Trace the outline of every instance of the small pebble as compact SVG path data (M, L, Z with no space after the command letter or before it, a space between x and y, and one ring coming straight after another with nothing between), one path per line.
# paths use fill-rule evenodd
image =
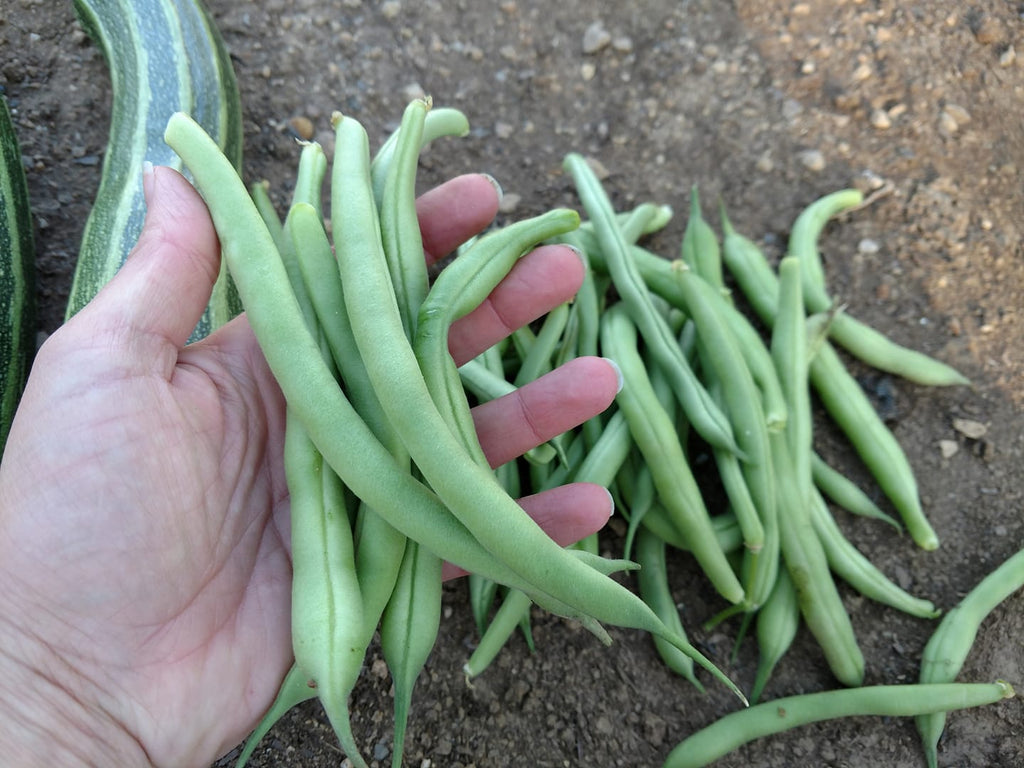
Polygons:
M944 111L954 119L959 127L971 122L971 115L966 109L956 104L950 103L945 106Z
M976 440L982 438L987 432L987 426L975 420L962 418L954 418L953 425L955 429L966 437Z
M872 112L870 120L871 123L874 128L882 130L890 128L892 124L889 114L884 109L877 109Z
M399 16L401 12L401 3L394 0L388 0L381 5L381 12L384 18L391 20Z
M1013 65L1016 60L1015 48L1011 45L1009 46L1000 54L999 61L1000 66L1005 68Z
M610 33L606 30L602 22L596 21L586 28L583 38L582 45L583 53L588 55L597 53L611 43L612 37Z
M939 441L939 448L943 459L948 459L955 455L959 450L959 444L954 440L943 439Z
M954 117L944 110L940 115L939 120L939 125L940 129L949 134L953 134L957 132L959 128L959 125Z
M821 172L826 166L825 157L821 151L816 149L807 149L798 154L799 161L808 169L815 172Z
M612 46L614 50L620 53L631 53L634 48L633 40L627 36L617 36L612 41Z
M985 15L976 23L971 26L974 33L976 40L983 45L989 45L997 42L1002 38L1003 34L1002 26L998 19L990 15Z
M878 253L880 249L879 243L875 240L869 238L865 238L860 240L857 247L859 253L869 255Z
M522 197L518 194L514 193L504 193L499 204L499 212L507 214L514 213L520 205Z
M855 82L861 82L870 78L873 73L872 67L866 63L862 63L853 71L853 78Z

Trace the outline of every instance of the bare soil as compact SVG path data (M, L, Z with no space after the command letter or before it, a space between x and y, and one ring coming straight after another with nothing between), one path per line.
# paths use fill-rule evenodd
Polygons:
M503 221L578 202L560 164L569 150L600 160L617 205L657 200L681 213L650 246L672 257L678 249L692 185L697 184L709 215L720 196L738 229L778 258L797 212L821 195L855 184L886 190L874 203L830 225L821 243L830 285L851 313L904 343L952 363L972 378L972 388L927 389L851 365L873 393L882 393L889 422L915 467L927 513L943 541L937 552L925 553L881 523L840 517L849 538L904 587L948 609L986 573L1024 545L1024 315L1023 185L1024 5L999 0L918 2L833 0L640 0L630 3L315 0L209 1L233 56L244 100L246 180L270 179L279 205L288 199L297 155L292 118L304 117L330 152L330 112L339 109L359 116L378 143L394 127L409 96L425 93L468 114L472 136L431 146L422 163L423 187L464 171L492 172L506 190ZM661 665L647 636L613 629L609 649L575 625L537 613L535 654L517 636L487 673L469 686L459 669L476 640L463 583L448 585L441 639L416 690L407 758L409 766L657 766L683 737L738 706L719 685L702 695ZM110 92L104 61L74 22L70 1L4 0L0 21L0 85L12 105L26 163L36 224L41 333L52 332L61 321L81 231L97 187L109 124ZM724 768L923 766L916 730L910 721L860 718L810 726L747 746L718 762ZM1024 767L1024 709L1020 699L952 716L940 752L942 765L959 768ZM922 649L934 624L878 606L843 589L867 662L867 683L914 682ZM746 688L752 681L758 653L749 639L731 660L735 623L704 633L700 624L723 606L681 553L670 562L677 596L693 640ZM960 679L1008 679L1024 691L1024 595L1016 594L987 619ZM337 766L344 760L316 703L297 708L265 739L253 766ZM353 702L356 732L375 765L390 764L390 686L375 648ZM772 697L835 687L814 640L803 630L766 691ZM823 423L820 450L868 489L871 482L844 441ZM602 540L608 553L621 552L621 526L612 525ZM979 422L985 434L963 434L956 419Z

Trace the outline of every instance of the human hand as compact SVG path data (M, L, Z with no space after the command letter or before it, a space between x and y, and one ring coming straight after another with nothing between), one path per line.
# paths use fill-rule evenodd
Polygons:
M243 739L271 702L291 659L288 497L282 466L284 402L243 315L194 345L183 346L207 301L220 264L217 237L202 200L180 175L159 167L145 179L149 212L141 240L128 262L96 299L47 340L38 354L0 465L0 749L8 765L208 765ZM606 408L616 393L616 373L604 360L576 360L513 397L478 407L474 413L482 446L493 465L502 463ZM485 304L454 326L449 348L460 363L574 294L582 276L582 263L569 249L546 246L525 257ZM427 252L439 257L487 225L497 210L497 194L484 177L466 175L433 190L417 204ZM571 486L520 502L553 538L565 545L601 528L611 512L608 494L594 486Z

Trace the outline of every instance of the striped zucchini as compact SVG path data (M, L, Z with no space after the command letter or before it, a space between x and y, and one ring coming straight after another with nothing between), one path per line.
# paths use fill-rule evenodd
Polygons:
M66 313L67 319L81 309L120 268L140 234L145 212L141 175L143 161L184 169L180 160L162 139L169 116L180 110L192 115L218 143L237 170L242 166L242 114L237 83L225 44L201 0L74 0L75 11L85 31L102 50L110 72L113 95L109 137L99 188L83 234ZM193 340L203 337L238 313L242 309L224 266L205 314L191 336Z
M19 146L6 100L0 97L0 312L3 324L0 328L0 451L4 445L17 405L22 393L35 347L35 313L34 244L26 180Z

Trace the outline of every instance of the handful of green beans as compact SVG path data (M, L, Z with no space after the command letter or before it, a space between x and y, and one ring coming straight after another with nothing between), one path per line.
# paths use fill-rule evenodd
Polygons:
M318 697L349 760L361 768L367 765L352 728L348 702L376 630L395 685L395 739L392 764L400 767L412 688L435 642L440 614L441 565L444 560L522 595L548 611L575 619L606 642L605 623L648 631L702 667L744 699L736 685L633 592L608 576L633 564L558 546L524 511L484 458L471 420L467 396L446 345L450 324L482 302L521 257L539 243L567 234L580 224L575 210L557 210L482 235L432 283L428 279L414 196L417 160L424 143L440 136L465 134L469 128L460 112L433 108L428 99L409 103L396 133L371 157L367 133L355 117L334 115L335 149L330 162L317 144L306 144L301 152L292 202L282 222L260 184L250 191L210 137L188 115L176 114L169 121L164 138L184 161L206 201L251 327L287 401L285 470L290 492L293 554L292 635L294 662L270 711L246 743L238 765L244 765L262 736L284 712L303 700ZM330 181L331 238L321 208L323 185ZM548 362L537 354L537 372ZM567 317L560 308L548 320Z

